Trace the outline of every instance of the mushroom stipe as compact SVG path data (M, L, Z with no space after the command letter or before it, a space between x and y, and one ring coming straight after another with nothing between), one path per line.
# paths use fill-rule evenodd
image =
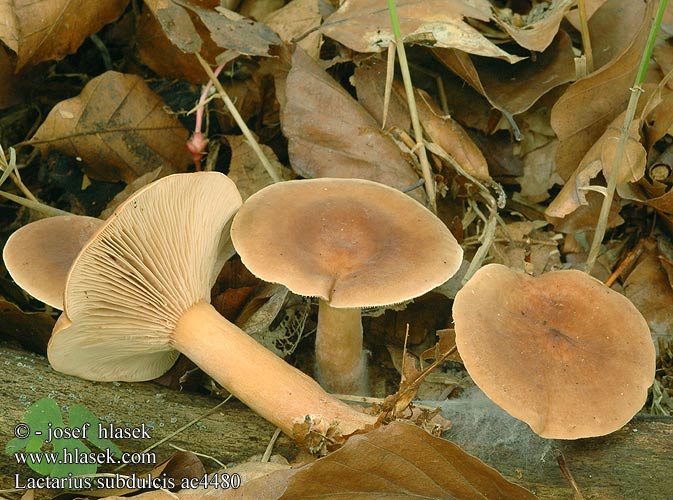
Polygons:
M243 262L253 274L269 282L281 283L297 294L319 298L318 326L316 336L316 372L323 386L334 393L365 394L368 389L360 312L363 307L385 306L410 300L447 281L459 269L462 259L462 249L443 222L412 198L388 186L367 180L322 178L276 183L259 191L247 199L235 217L232 226L232 241Z
M116 210L79 253L70 270L65 288L64 311L54 331L48 347L48 357L54 369L89 380L110 381L140 381L155 378L170 368L181 351L249 407L292 437L296 424L302 424L307 417L324 429L336 426L336 433L350 434L375 423L375 418L359 412L325 392L316 382L252 340L247 334L218 314L209 303L210 289L224 262L232 253L229 236L230 219L242 203L234 182L218 172L198 172L165 177L138 191Z

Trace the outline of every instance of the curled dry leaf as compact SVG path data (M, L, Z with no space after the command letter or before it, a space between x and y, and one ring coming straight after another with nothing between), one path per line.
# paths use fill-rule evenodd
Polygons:
M191 159L184 145L189 134L176 118L165 111L163 101L151 91L140 77L110 71L88 82L79 96L60 102L54 107L29 143L44 153L53 148L67 155L81 158L84 162L84 171L92 179L114 182L121 180L128 183L140 176L163 166L168 174L185 170Z
M264 20L267 25L278 34L283 42L291 43L293 39L302 37L297 43L313 59L318 60L322 39L321 33L318 29L324 16L332 10L325 0L294 0L270 15Z
M449 116L444 116L430 95L421 90L416 90L415 96L419 120L430 140L435 143L455 159L464 170L478 179L490 180L487 163L482 153L461 125ZM386 74L386 64L382 59L372 58L363 62L356 68L352 81L357 91L358 99L371 115L378 118L382 117ZM410 120L405 92L401 83L394 81L386 123L406 131L410 130Z
M635 267L630 273L624 283L624 293L633 303L648 322L652 335L656 337L670 335L673 328L673 289L658 254L656 241L652 240L641 241L644 250Z
M491 42L464 20L470 18L485 22L492 20L491 5L487 0L428 0L421 2L409 0L396 1L396 6L401 32L405 43L426 43L434 47L455 48L469 53L506 60L511 63L521 60L521 57L507 53ZM386 0L372 0L368 1L346 0L336 12L327 18L320 31L327 36L358 52L379 52L387 48L394 39Z
M300 469L289 478L286 490L280 498L284 500L307 500L311 499L334 500L346 498L356 498L364 500L396 500L406 498L436 498L470 500L482 500L486 498L505 500L535 500L535 496L523 488L507 481L496 471L450 442L433 436L415 426L394 422L366 434L354 436L339 450Z
M434 49L433 53L442 63L487 99L495 108L512 115L522 113L528 109L549 90L574 80L575 74L574 60L570 38L564 31L560 31L554 39L551 46L537 56L535 60L527 59L512 65L503 62L471 57L464 52L450 49Z
M281 42L268 26L250 20L219 6L220 2L216 0L148 0L144 5L138 28L138 43L139 53L143 62L160 75L177 78L183 78L193 83L203 83L209 80L193 53L198 53L212 64L216 61L218 55L225 49L241 54L260 56L268 56L270 47Z
M419 177L403 156L395 142L381 130L375 119L323 70L300 48L296 48L291 57L291 67L288 74L279 70L276 74L276 88L281 108L280 114L282 129L287 138L290 161L294 170L300 175L307 178L324 177L359 178L372 180L400 189L414 185ZM424 194L419 189L412 191L414 196L420 197Z
M544 213L557 218L562 218L582 205L587 205L586 194L593 180L601 171L606 179L609 175L612 168L624 118L625 112L613 120L603 135L591 148L583 158L577 171L573 173L557 196ZM646 160L646 153L640 141L640 120L634 120L630 127L629 135L618 175L618 185L622 185L628 182L635 182L643 176Z
M136 33L138 52L142 62L152 69L155 73L168 78L184 79L192 83L204 83L209 79L193 53L200 50L201 57L213 64L217 56L221 51L212 40L205 26L196 20L196 16L169 0L149 0L143 3L143 9L139 19ZM205 8L213 8L219 4L219 0L201 0L200 5ZM174 26L165 30L163 25L170 26L172 22ZM167 33L171 34L170 40Z
M10 302L4 298L0 296L0 315L3 319L0 323L0 338L6 340L12 339L30 351L39 353L46 354L46 347L50 337L55 321L51 316L43 312L28 313L23 311L16 305Z
M10 55L5 47L0 46L0 110L10 107L18 103L21 95L19 78L14 74L12 61Z
M532 51L542 52L550 45L559 28L560 24L568 10L575 4L575 0L553 0L549 2L536 2L530 12L524 16L513 17L510 10L507 17L503 16L503 10L496 10L499 14L495 16L495 21L521 46Z
M595 13L590 22L595 66L600 69L572 84L552 108L551 123L560 141L556 157L557 169L562 178L569 179L581 159L598 139L612 120L624 110L629 97L629 89L633 84L638 64L648 35L654 1L610 0Z
M228 142L232 152L231 161L228 176L235 182L240 193L244 201L250 196L264 187L270 185L274 182L259 160L259 159L243 136L226 136ZM290 180L293 174L279 162L275 154L271 148L265 145L261 145L262 150L270 161L272 166L276 171L282 180Z
M99 31L104 25L117 19L123 12L129 0L101 0L94 2L86 0L15 0L2 2L0 6L0 40L17 54L16 71L27 65L34 65L40 62L50 60L59 60L67 55L75 52L87 37Z

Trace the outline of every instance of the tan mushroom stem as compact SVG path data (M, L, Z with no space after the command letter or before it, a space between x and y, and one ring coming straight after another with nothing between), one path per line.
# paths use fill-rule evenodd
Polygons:
M325 301L321 299L319 303L318 322L315 345L316 365L317 376L322 385L329 391L337 393L346 393L365 394L367 390L367 368L365 356L363 349L363 333L360 308L333 308Z
M174 348L187 356L214 379L261 416L280 428L286 435L293 436L293 424L302 422L306 415L320 417L325 426L337 421L340 432L347 435L374 423L375 417L361 413L325 392L314 380L293 367L259 344L237 327L224 318L209 304L201 302L186 311L178 322L171 339Z

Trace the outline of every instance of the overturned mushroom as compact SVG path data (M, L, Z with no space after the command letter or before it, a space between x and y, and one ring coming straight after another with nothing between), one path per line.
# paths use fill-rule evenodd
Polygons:
M102 220L90 217L74 215L70 216L57 216L38 220L24 226L13 233L8 239L3 251L3 259L10 275L18 285L35 298L59 310L63 310L63 296L66 280L70 267L83 246L103 224Z
M389 305L417 297L448 280L459 268L462 258L462 250L447 227L429 211L410 197L388 186L360 179L322 179L280 182L266 187L249 198L237 214L232 225L232 241L244 264L257 276L267 281L281 283L297 294L319 297L318 329L316 336L316 363L319 380L328 390L344 393L366 393L367 378L362 343L361 308Z
M513 416L525 422L538 434L546 438L569 439L606 435L624 426L645 403L648 388L654 380L655 353L646 321L628 299L583 272L572 270L550 272L535 278L497 264L490 264L480 269L456 296L453 309L457 348L471 377L487 396Z
M349 434L374 422L373 417L362 414L324 392L316 382L264 348L217 313L209 303L210 289L229 251L229 222L241 203L240 195L230 178L215 172L170 175L137 192L118 208L82 250L71 268L65 290L64 313L49 342L48 355L52 366L59 371L91 380L112 381L139 381L155 378L169 369L181 352L256 412L292 436L294 425L309 415L326 426L336 422L342 433Z

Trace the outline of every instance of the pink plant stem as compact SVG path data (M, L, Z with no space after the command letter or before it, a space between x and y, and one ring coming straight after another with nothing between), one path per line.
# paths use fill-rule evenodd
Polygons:
M209 92L213 85L210 79L205 86L200 97L197 107L195 127L194 132L187 145L188 149L193 156L196 171L201 171L201 160L205 152L205 148L207 144L207 140L203 138L203 134L201 132L203 120L205 104ZM218 77L224 68L228 61L218 65L214 72L215 77Z

